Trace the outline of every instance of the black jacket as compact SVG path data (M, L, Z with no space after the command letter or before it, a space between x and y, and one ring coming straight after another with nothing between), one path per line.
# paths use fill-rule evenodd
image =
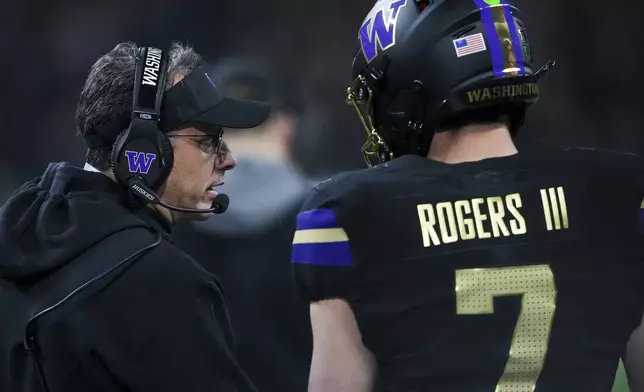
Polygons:
M0 210L0 391L42 391L40 372L50 392L129 391L252 391L256 390L239 367L234 354L234 343L224 297L216 278L170 242L169 229L159 215L148 208L127 207L123 192L113 181L99 173L88 172L63 163L50 165L42 176L23 185ZM32 356L25 347L34 348Z
M230 196L231 203L226 213L211 220L177 227L173 232L174 240L207 269L219 277L227 295L232 324L235 331L239 362L261 392L305 392L307 388L312 349L312 337L308 301L297 292L291 272L290 257L297 212L313 181L302 178L294 168L283 164L273 164L241 157L237 167L226 176L226 183L219 189Z

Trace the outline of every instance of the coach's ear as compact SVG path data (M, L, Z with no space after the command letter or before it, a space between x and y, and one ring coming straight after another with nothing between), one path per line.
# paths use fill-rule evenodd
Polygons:
M376 373L376 362L371 352L363 345L360 331L353 312L346 301L339 299L332 299L310 303L310 313L314 344L309 381L309 392L372 392Z

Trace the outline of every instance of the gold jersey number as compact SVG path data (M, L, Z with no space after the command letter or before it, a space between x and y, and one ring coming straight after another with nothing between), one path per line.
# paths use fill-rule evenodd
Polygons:
M486 268L456 270L456 297L457 315L494 314L494 298L500 296L521 295L521 309L516 324L510 348L509 357L502 375L497 384L495 392L530 392L534 391L537 380L542 370L548 347L550 333L555 311L556 293L555 280L551 269L547 264L522 267Z

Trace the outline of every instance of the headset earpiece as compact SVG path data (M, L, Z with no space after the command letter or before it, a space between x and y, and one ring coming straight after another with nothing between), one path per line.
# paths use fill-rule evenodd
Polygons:
M118 147L123 145L126 138L126 134L129 129L121 131L117 136L115 140L112 145L110 156L110 168L118 184L124 185L124 183L116 169L119 165L119 156L121 152L122 148Z
M139 51L135 74L132 112L131 121L128 128L119 134L113 146L111 156L112 170L118 182L129 189L130 181L134 178L141 178L150 188L155 189L162 185L167 178L172 168L174 158L172 146L167 136L159 129L160 113L166 82L166 75L168 62L164 52L158 49L149 47L141 47Z
M174 156L172 146L168 136L158 130L150 131L150 135L144 135L144 137L133 137L131 129L127 129L118 136L113 146L111 160L113 173L118 182L127 188L131 179L136 176L144 180L149 187L156 190L167 178L173 166Z

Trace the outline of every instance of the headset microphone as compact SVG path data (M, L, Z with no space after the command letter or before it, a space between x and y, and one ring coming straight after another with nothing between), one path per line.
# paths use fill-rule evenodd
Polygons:
M153 204L162 206L172 211L191 213L210 213L221 214L227 210L229 203L229 197L224 194L218 194L213 201L210 209L195 209L172 206L160 200L160 198L156 195L152 189L145 184L145 181L136 175L135 177L131 178L129 182L129 189L133 195L140 197Z

